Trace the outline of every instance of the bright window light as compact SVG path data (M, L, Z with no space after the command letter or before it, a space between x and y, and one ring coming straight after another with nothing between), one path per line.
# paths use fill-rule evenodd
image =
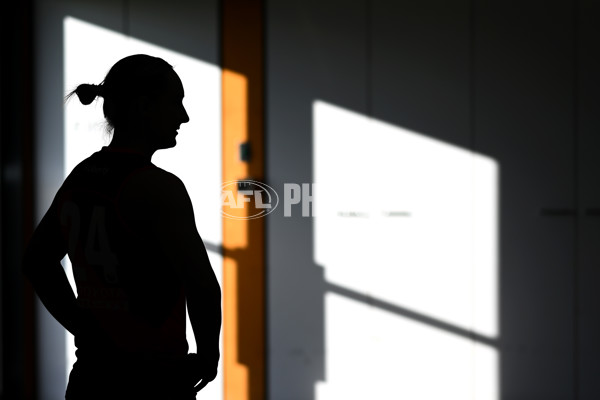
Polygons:
M313 102L313 128L315 199L314 241L315 262L323 267L329 290L325 299L325 381L317 384L317 400L349 398L406 399L498 399L498 356L496 346L498 335L497 276L498 248L498 166L494 160L450 144L320 101Z

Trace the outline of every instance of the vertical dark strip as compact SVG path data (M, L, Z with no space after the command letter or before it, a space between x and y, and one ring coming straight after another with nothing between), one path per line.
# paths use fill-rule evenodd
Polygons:
M5 366L4 335L5 325L3 307L4 309L4 291L0 282L0 397L4 399L5 387ZM0 94L0 174L4 174L4 167L3 144L1 139L4 132L4 119L5 121L4 109L5 99ZM4 52L4 41L0 42L0 93L5 93L4 72L5 57ZM4 219L1 210L4 210L4 194L3 179L0 178L0 227L4 225ZM4 256L4 235L1 228L0 229L0 277L2 277L4 268L4 264L2 260ZM4 30L0 30L0 37L5 37ZM2 26L4 26L4 19L2 18Z
M469 68L469 137L469 147L471 151L476 151L476 119L475 115L476 111L476 92L475 88L476 80L476 31L476 23L475 4L476 0L469 0Z
M130 0L123 0L122 5L122 26L123 34L127 36L131 35L130 34Z
M217 14L218 22L217 20L218 37L217 56L216 54L217 60L217 64L222 70L224 67L224 53L223 44L225 39L224 26L224 10L223 1L217 1Z
M0 56L2 60L0 70L0 140L1 192L0 202L1 280L2 364L2 399L35 399L35 350L34 299L33 291L21 272L22 255L33 228L33 172L32 148L33 126L33 67L32 54L33 4L31 0L16 2L10 12L1 15Z
M580 187L581 179L580 175L579 126L579 19L579 0L573 0L573 55L573 107L572 111L573 115L573 131L574 183L574 205L576 210L580 211ZM579 357L580 348L579 333L580 315L579 311L580 307L579 288L581 246L580 239L580 218L582 218L582 213L578 211L575 219L574 217L574 252L573 279L573 391L573 400L579 400L580 373L580 355Z
M365 86L366 98L365 111L367 116L371 117L373 116L372 103L372 64L373 60L372 47L372 27L373 9L372 0L365 0L365 30L366 34L365 41Z
M6 388L6 371L7 360L5 346L5 330L7 330L4 309L5 296L4 289L2 284L5 266L4 259L5 250L4 239L5 236L2 227L5 226L4 214L5 202L4 196L5 192L4 178L5 164L4 150L5 146L3 136L6 135L6 100L4 95L7 91L5 78L8 52L7 53L5 38L7 37L5 29L5 13L0 18L0 116L0 278L0 317L0 398L5 398Z
M22 145L22 202L23 236L22 240L25 245L33 232L35 222L34 213L34 161L33 157L34 117L33 98L34 88L33 21L33 0L23 1L24 7L22 26L23 30L23 53L20 67L23 72L21 87L23 94L23 108L21 125ZM33 288L29 282L25 282L23 295L24 311L24 369L25 399L37 398L36 386L36 327L35 302L36 298ZM18 271L22 270L19 261Z

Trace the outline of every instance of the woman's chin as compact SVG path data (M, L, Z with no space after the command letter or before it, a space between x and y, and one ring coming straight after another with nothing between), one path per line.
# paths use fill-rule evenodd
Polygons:
M175 147L177 144L176 138L174 136L173 138L163 141L160 146L160 149L166 149Z

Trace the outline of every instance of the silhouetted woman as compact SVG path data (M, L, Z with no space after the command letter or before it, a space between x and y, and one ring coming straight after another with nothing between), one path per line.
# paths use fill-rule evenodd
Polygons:
M152 164L151 157L155 151L175 146L179 127L190 120L182 103L184 91L181 81L170 65L162 59L143 55L133 55L116 62L100 85L81 84L68 97L75 94L85 106L99 96L104 98L103 111L113 135L111 143L80 163L66 179L32 237L25 254L24 269L45 307L75 338L77 360L70 374L66 399L194 399L197 392L216 377L219 354L219 335L221 322L220 289L195 223L191 201L183 184L176 176ZM189 354L186 338L186 301L198 349L196 354ZM72 263L78 296L74 295L60 262L67 252Z

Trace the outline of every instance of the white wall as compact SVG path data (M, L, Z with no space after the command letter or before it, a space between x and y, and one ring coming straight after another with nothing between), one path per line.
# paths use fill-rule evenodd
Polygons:
M588 149L577 142L579 129L587 131L586 143L592 143L590 112L578 104L598 104L585 82L596 83L591 67L597 64L598 33L591 28L599 13L590 2L582 2L578 12L571 1L525 2L516 10L514 4L473 1L269 1L267 5L267 183L281 191L285 183L317 183L313 202L319 212L316 218L302 218L299 211L290 218L275 212L267 220L269 392L274 399L398 398L427 399L574 398L581 375L587 377L580 389L593 399L594 354L599 354L591 334L598 331L590 301L578 301L576 285L583 285L588 300L597 284L582 279L598 275L590 264L580 271L575 251L577 245L575 199L578 178L575 161L589 163L585 170L597 171ZM589 240L593 222L586 222L586 250L596 259ZM545 216L541 209L566 210L563 216ZM584 109L587 117L578 129L575 118ZM585 328L580 325L579 307L586 307ZM587 50L574 58L581 42ZM595 198L588 184L585 198ZM575 159L576 151L589 156Z

